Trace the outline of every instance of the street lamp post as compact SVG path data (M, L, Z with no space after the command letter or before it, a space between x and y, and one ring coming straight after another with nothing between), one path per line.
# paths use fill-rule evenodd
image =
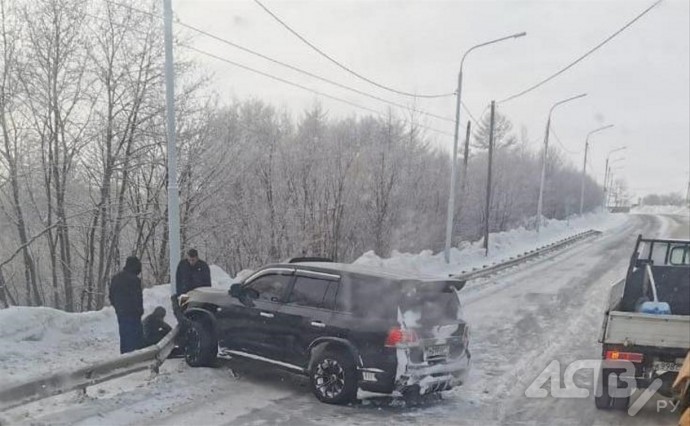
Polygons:
M526 35L525 31L476 45L467 50L462 57L458 77L456 95L456 111L455 118L454 141L451 168L450 190L447 214L446 237L444 255L446 263L449 263L450 257L450 250L452 239L455 204L455 191L457 175L457 164L458 138L462 97L463 67L466 56L472 51L481 47L507 40L521 37Z
M626 146L621 146L623 147L616 148L610 151L607 155L606 160L604 180L604 194L602 210L603 212L606 208L608 197L607 198L608 188L609 165L609 159L612 154L626 149ZM618 160L613 160L616 161Z
M603 126L593 130L588 133L586 139L584 155L583 166L583 170L581 180L581 190L580 203L579 214L582 215L583 211L584 202L585 184L586 170L587 158L589 143L589 139L592 134L611 128L615 125L611 124L609 125Z
M537 217L536 230L539 234L541 224L543 201L543 195L545 183L545 176L547 160L548 145L550 130L551 116L555 108L558 106L583 97L588 94L584 93L579 95L556 102L551 108L549 112L546 127L544 142L543 159L542 164L539 193L537 209Z
M168 225L170 289L173 296L177 294L177 287L175 271L180 258L179 198L177 180L176 131L175 116L174 91L173 35L172 22L173 14L171 0L164 0L164 30L165 64L166 110L167 160L168 216Z

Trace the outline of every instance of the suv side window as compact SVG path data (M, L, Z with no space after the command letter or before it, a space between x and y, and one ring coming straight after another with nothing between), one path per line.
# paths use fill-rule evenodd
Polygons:
M323 308L330 310L336 310L337 307L336 302L336 296L338 292L339 286L339 281L331 281L329 284L324 297Z
M324 301L329 284L333 283L333 281L317 278L301 276L297 276L294 286L288 300L287 304L318 308L324 308Z
M275 302L280 302L287 287L292 279L292 275L284 275L272 274L262 276L252 281L247 287L251 288L255 290L259 293L259 300Z

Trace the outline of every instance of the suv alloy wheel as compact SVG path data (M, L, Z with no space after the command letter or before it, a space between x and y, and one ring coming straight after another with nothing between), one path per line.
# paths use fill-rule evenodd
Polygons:
M350 355L345 353L328 350L317 355L312 364L310 375L310 380L312 391L319 400L326 403L335 404L345 404L355 401L357 390L357 373L355 364Z

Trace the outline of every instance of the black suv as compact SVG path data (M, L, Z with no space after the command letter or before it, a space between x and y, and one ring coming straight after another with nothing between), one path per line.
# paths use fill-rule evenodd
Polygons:
M468 326L463 320L458 293L465 282L449 279L422 278L355 265L326 262L299 262L270 265L257 271L240 284L233 284L229 291L209 288L197 289L181 297L182 310L189 321L185 359L190 366L210 366L218 355L238 356L268 363L309 376L312 390L318 399L326 403L343 404L355 400L358 389L382 393L423 394L447 390L462 383L469 369Z

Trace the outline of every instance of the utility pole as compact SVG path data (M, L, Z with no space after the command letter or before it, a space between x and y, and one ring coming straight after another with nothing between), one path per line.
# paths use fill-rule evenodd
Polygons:
M180 259L179 198L177 178L176 131L175 116L174 67L173 54L172 9L171 0L163 0L164 6L164 32L165 54L166 108L167 154L168 223L169 243L169 268L171 295L177 295L177 287L175 270Z
M491 191L492 177L492 160L493 152L494 132L495 110L495 101L491 101L491 107L489 140L488 157L488 164L487 187L486 195L485 214L484 241L485 255L488 256L489 252L489 236L490 214Z
M455 204L455 192L457 175L458 138L462 97L463 68L465 59L468 54L475 49L503 41L521 37L527 34L522 32L476 45L467 50L462 57L458 77L456 95L456 108L454 132L454 141L451 166L450 189L447 213L446 230L446 237L444 253L445 262L449 264L450 258L450 251L452 240Z
M604 193L602 211L605 211L608 204L608 194L610 190L608 183L608 179L610 171L609 168L609 161L611 154L623 150L627 148L625 145L620 147L612 150L607 154L604 178ZM614 162L616 161L618 160L614 160Z

